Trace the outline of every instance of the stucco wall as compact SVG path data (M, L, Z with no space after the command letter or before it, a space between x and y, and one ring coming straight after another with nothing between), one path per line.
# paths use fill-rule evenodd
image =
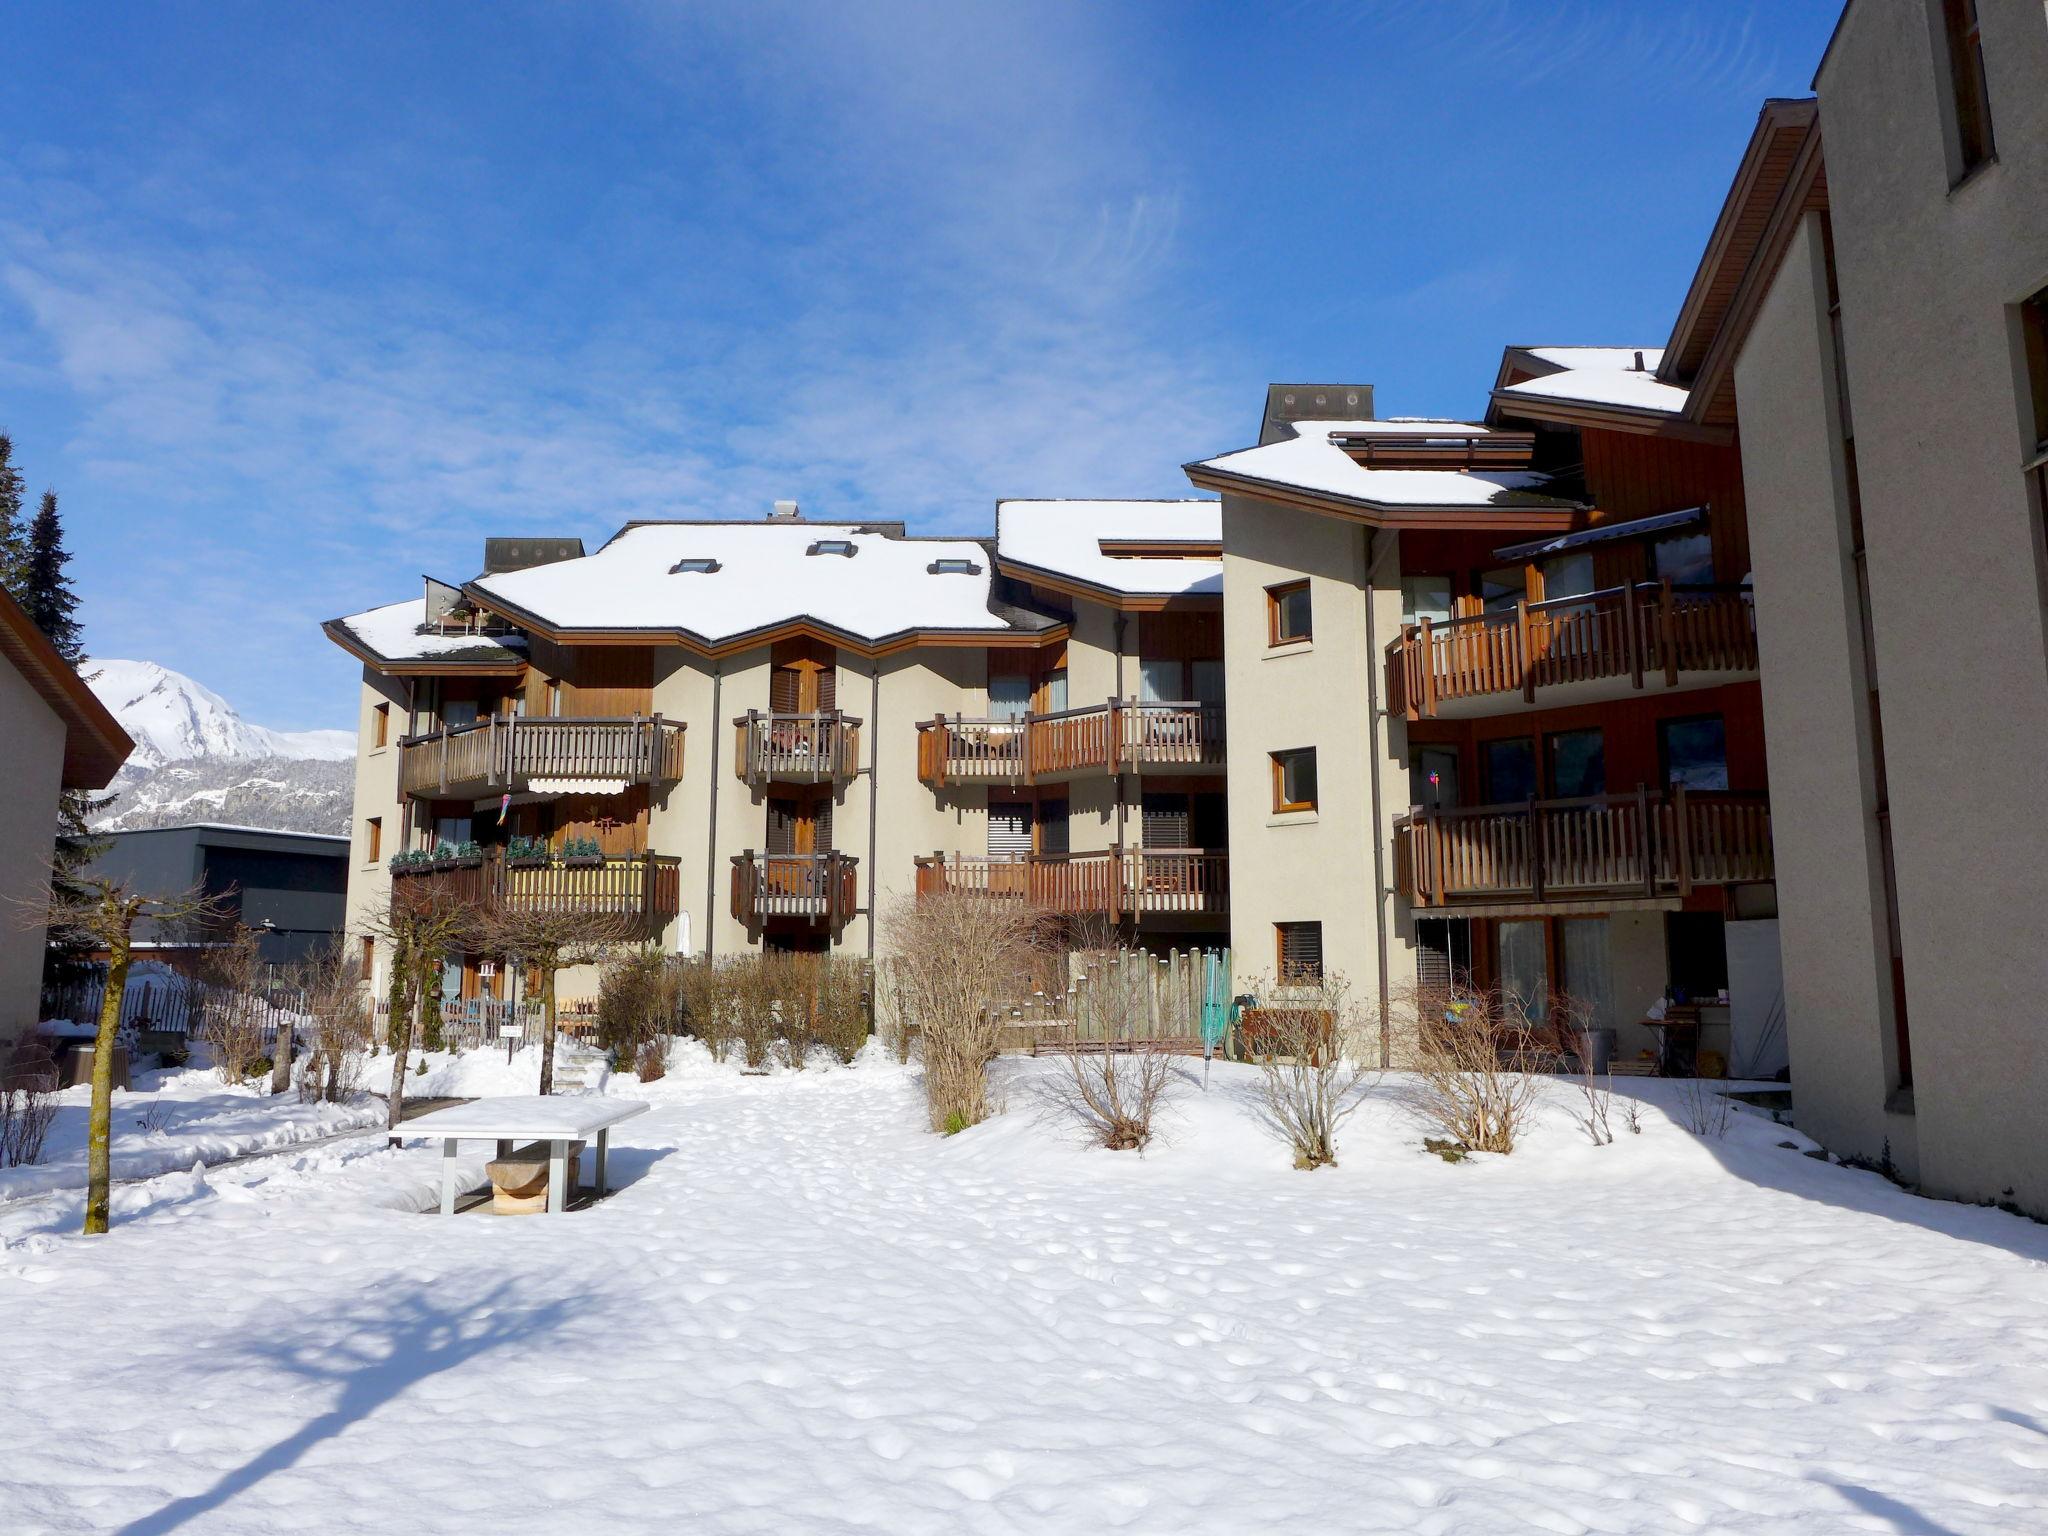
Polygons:
M2048 830L2037 810L2048 752L2048 634L2044 634L2042 522L2020 468L2035 446L2018 347L2016 304L2048 285L2048 30L2037 4L1980 4L1996 161L1951 191L1929 8L1911 0L1862 0L1848 12L1819 82L1852 406L1855 413L1914 1063L1921 1180L1934 1192L1980 1197L2010 1191L2028 1208L2048 1213L2048 1052L2040 1049L2040 1001L2048 992L2048 954L2035 916L2048 907Z
M0 797L0 898L30 900L48 889L48 867L54 845L66 733L62 720L11 664L0 662L0 741L5 741L5 795ZM13 907L0 906L0 1040L11 1040L37 1021L44 948L44 934L13 921Z
M1911 1156L1912 1122L1885 1112L1895 1081L1888 948L1884 927L1870 732L1842 459L1836 437L1820 217L1809 214L1794 239L1736 367L1756 598L1791 1064L1801 1128L1842 1153L1878 1158L1890 1137L1895 1160Z
M399 789L400 739L410 730L407 680L383 675L365 666L358 697L357 752L351 817L345 924L352 944L362 937L368 924L388 909L390 900L389 858L404 846L404 810ZM378 997L387 991L390 972L388 945L379 945L368 981ZM381 704L390 706L387 745L375 746L375 708ZM381 854L372 858L368 844L368 820L382 818Z

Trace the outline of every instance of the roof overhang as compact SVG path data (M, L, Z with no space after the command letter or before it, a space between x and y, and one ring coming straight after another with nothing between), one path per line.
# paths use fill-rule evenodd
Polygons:
M1509 560L1532 559L1606 542L1644 536L1699 523L1706 515L1705 507L1694 507L1627 521L1603 523L1546 539L1500 547L1494 550L1495 557Z
M322 623L322 630L333 643L382 674L393 676L428 676L463 675L516 677L524 674L528 662L522 657L463 658L452 656L392 659L381 655L372 650L349 630L344 619L332 619Z
M1171 610L1198 610L1220 606L1221 592L1135 593L1118 590L1065 573L998 555L996 559L997 570L1005 576L1056 592L1066 597L1085 600L1123 612L1157 612Z
M1577 503L1561 502L1548 506L1407 504L1373 502L1251 477L1198 462L1182 466L1191 482L1204 489L1255 496L1264 500L1373 527L1397 529L1442 528L1539 532L1569 529L1585 509Z
M1609 430L1724 445L1733 440L1732 427L1698 423L1679 413L1526 394L1503 387L1492 391L1489 419L1509 417L1542 421L1566 426Z
M134 749L134 741L22 608L4 590L0 590L0 651L63 723L65 736L61 783L66 789L100 789L110 781Z

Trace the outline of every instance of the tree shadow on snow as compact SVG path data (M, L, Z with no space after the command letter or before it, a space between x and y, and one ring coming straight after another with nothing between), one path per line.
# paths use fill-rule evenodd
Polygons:
M295 1318L289 1336L253 1342L246 1354L248 1362L275 1366L314 1385L340 1388L335 1405L239 1467L223 1473L209 1489L176 1500L122 1527L117 1536L160 1536L221 1507L271 1475L291 1469L310 1449L336 1436L428 1378L461 1367L485 1354L546 1338L570 1316L573 1298L579 1319L590 1317L587 1299L560 1297L529 1305L518 1302L516 1280L507 1280L464 1300L446 1286L431 1294L424 1290L379 1291L326 1317Z
M1888 1521L1892 1530L1900 1536L1960 1536L1951 1527L1939 1524L1903 1502L1863 1486L1824 1478L1817 1479L1863 1513Z

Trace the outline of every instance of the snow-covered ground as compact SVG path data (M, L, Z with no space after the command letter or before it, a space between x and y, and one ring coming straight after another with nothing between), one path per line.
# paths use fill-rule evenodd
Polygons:
M1008 1116L949 1140L923 1134L915 1076L888 1063L754 1078L691 1058L644 1092L656 1108L620 1129L614 1199L562 1218L431 1217L439 1155L367 1137L122 1187L111 1237L74 1239L38 1200L0 1211L0 1530L15 1532L1096 1532L2023 1532L2048 1530L2048 1229L1992 1211L1929 1202L1775 1144L1796 1139L1750 1113L1710 1144L1673 1122L1671 1084L1629 1084L1653 1100L1642 1133L1594 1149L1555 1104L1515 1157L1448 1165L1423 1153L1388 1084L1351 1126L1338 1170L1298 1174L1246 1114L1244 1070L1223 1067L1146 1156L1083 1150L1033 1115L1019 1083Z

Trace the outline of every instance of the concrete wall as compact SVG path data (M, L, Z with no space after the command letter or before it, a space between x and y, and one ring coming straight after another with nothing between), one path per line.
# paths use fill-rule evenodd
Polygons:
M5 741L5 795L0 797L0 898L31 900L48 889L50 860L54 846L66 732L63 721L11 664L0 663L0 741ZM45 943L43 934L12 921L12 907L0 907L0 1041L11 1040L37 1022Z
M1838 446L1820 218L1809 214L1793 241L1736 368L1755 581L1786 1001L1799 1123L1808 1133L1842 1153L1879 1158L1887 1141L1901 1165L1913 1157L1914 1121L1886 1110L1897 1081L1874 772L1843 457Z
M2039 805L2048 753L2048 627L2044 627L2043 512L2020 468L2036 449L2015 306L2048 285L2048 28L2037 4L1980 5L1996 161L1951 189L1930 8L1912 0L1863 0L1849 10L1818 83L1863 501L1912 1046L1921 1181L1934 1193L2009 1198L2048 1214L2048 1051L2041 1050L2039 1017L2048 971L2037 915L2048 906L2048 827Z
M390 879L387 860L404 845L404 808L399 790L399 740L410 730L408 680L385 676L366 666L363 670L357 721L358 748L351 815L345 925L353 943L390 903ZM389 988L390 964L389 946L379 945L367 979L379 997ZM384 747L375 746L375 708L381 704L389 706L388 740ZM381 858L370 857L367 826L370 818L382 818Z

